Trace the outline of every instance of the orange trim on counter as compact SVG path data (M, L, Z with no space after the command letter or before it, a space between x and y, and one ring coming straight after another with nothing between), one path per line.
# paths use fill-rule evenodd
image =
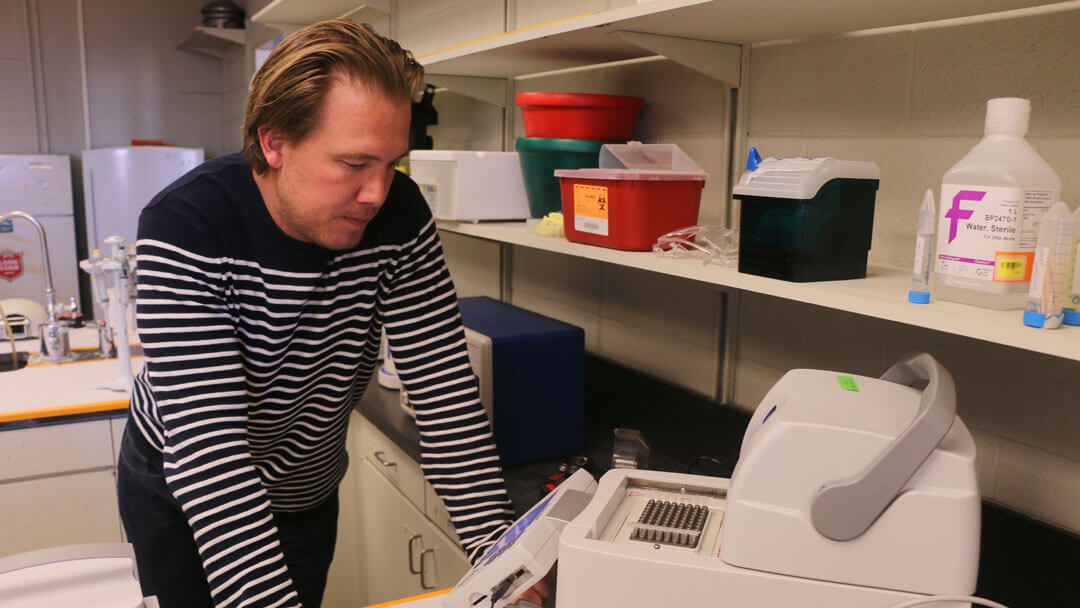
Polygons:
M399 605L410 602L426 599L443 595L448 593L453 589L451 588L441 590L415 596L378 604L368 606L365 608L384 608Z
M445 48L423 53L415 56L416 60L441 53L475 44L543 27L558 23L586 17L595 14L590 12L577 15L514 30L481 38L468 42L450 46Z
M0 423L45 418L120 410L128 408L128 399L120 401L108 401L78 405L62 406L4 413L0 413Z

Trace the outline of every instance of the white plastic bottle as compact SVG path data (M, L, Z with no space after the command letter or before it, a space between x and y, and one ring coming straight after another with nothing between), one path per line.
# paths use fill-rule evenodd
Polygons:
M1018 98L997 98L988 101L984 137L974 148L944 175L939 203L934 289L936 298L996 309L1019 309L1025 307L1031 276L1040 220L1045 212L1060 197L1061 178L1026 140L1030 101Z

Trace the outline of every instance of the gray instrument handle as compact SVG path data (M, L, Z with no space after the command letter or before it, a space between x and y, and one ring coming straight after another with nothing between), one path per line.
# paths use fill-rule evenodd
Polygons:
M825 537L838 541L852 540L865 532L889 505L908 481L939 444L951 427L955 418L956 403L955 384L949 372L928 353L916 353L908 356L895 364L881 376L882 380L910 386L921 380L928 382L922 394L918 410L908 427L862 471L850 479L828 482L817 493L811 507L811 520L816 530Z

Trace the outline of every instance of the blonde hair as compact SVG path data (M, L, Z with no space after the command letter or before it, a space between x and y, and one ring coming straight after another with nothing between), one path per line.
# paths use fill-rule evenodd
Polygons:
M310 25L289 36L276 47L255 75L247 101L244 128L244 155L257 174L266 173L270 168L260 147L258 128L270 128L289 141L297 142L304 138L318 122L322 101L334 78L343 76L368 86L376 87L389 97L408 103L423 85L423 67L396 42L378 34L369 25L338 18Z

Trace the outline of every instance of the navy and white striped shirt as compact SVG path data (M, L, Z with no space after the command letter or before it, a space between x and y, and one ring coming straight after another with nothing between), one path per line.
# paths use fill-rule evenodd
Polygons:
M148 442L163 451L166 481L193 529L216 606L294 606L299 604L279 546L271 512L304 510L318 505L335 490L346 471L345 439L349 415L375 371L381 334L385 330L397 370L417 414L423 473L443 499L470 559L475 561L509 524L511 509L490 430L471 371L457 301L431 215L414 182L397 173L385 205L367 227L362 242L350 251L334 252L290 238L272 221L243 156L233 154L206 163L158 194L141 214L137 247L137 323L147 362L135 380L131 404L133 422Z

